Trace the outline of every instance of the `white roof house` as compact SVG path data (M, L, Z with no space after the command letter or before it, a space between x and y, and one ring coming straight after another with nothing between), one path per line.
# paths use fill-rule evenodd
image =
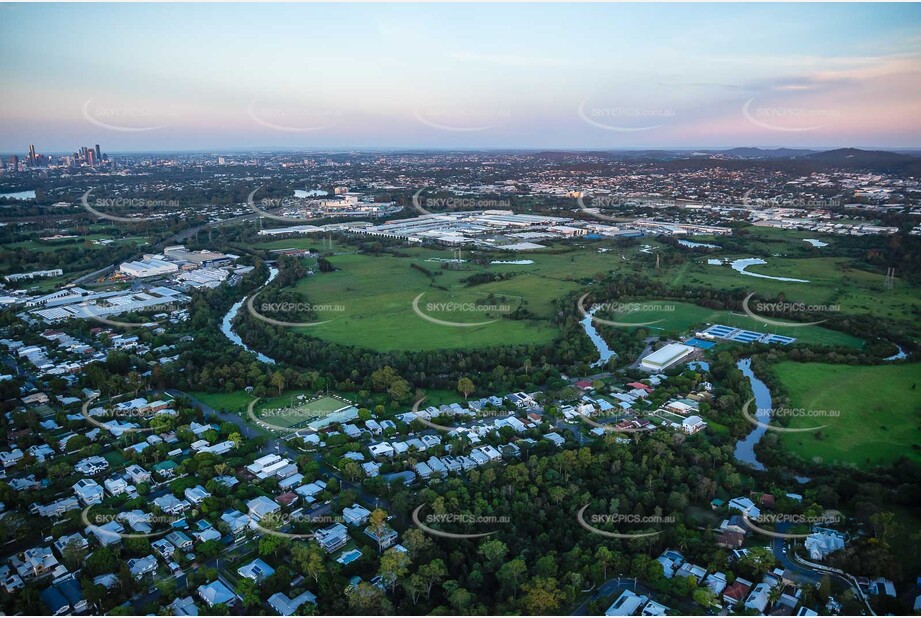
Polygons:
M201 586L197 589L197 593L202 600L210 607L220 604L230 605L237 599L232 591L219 580L215 580L214 582Z
M759 583L752 590L749 595L744 604L744 607L748 609L753 609L763 614L768 604L771 590L771 586L766 583Z
M247 502L248 512L257 522L269 515L280 512L281 506L269 498L264 496L260 496Z
M262 560L257 558L247 564L240 567L237 572L241 577L245 577L253 580L259 582L275 573L276 570Z
M81 502L86 506L101 503L104 497L104 491L102 487L92 479L82 479L73 485L73 490Z
M382 443L369 445L369 451L373 457L392 457L394 454L394 450L392 446L387 442L380 442Z
M337 523L325 528L316 531L315 538L319 545L328 553L336 550L344 546L348 541L348 533L346 527L341 524Z
M170 514L175 514L180 513L191 507L191 504L185 500L180 500L171 494L165 494L153 500L153 503L157 506L164 512Z
M639 595L630 590L624 590L605 612L605 616L632 616L637 614L639 609L649 600L647 596L643 595Z
M428 479L432 473L432 469L424 462L418 462L414 467L415 472L420 478L424 479Z
M148 573L156 572L157 564L156 558L152 555L150 555L137 559L130 559L127 561L127 565L132 576L139 581Z
M371 514L369 510L357 504L354 504L350 507L344 508L342 514L346 524L353 525L360 525L367 522Z
M707 426L701 417L694 415L683 419L682 424L682 429L685 433L692 434L697 433Z
M293 599L281 592L273 594L268 600L270 606L282 616L293 616L299 607L305 603L309 603L316 604L316 597L311 591L305 591Z
M760 510L754 504L752 500L746 497L737 497L730 500L728 504L729 509L737 509L751 518L756 518L760 517Z
M815 531L806 538L804 542L804 546L809 553L812 560L823 560L830 554L845 548L845 538L844 534L833 530L824 529L820 529Z

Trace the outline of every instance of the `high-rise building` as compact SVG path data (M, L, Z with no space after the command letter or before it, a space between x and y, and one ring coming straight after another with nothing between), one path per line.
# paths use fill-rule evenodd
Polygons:
M88 149L87 156L87 162L89 166L95 166L96 161L95 160L95 151L91 149Z
M101 162L102 160L102 156L100 146L101 145L97 144L95 146L95 158L97 162Z
M29 150L28 161L30 166L36 166L36 153L34 145L30 145Z

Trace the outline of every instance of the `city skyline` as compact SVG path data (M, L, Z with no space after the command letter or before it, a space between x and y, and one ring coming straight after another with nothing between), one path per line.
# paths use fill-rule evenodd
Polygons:
M921 146L921 9L916 5L626 5L232 5L216 14L199 5L36 6L1 4L4 55L11 60L0 71L8 92L0 106L0 151L20 153L30 144L47 153L70 152L73 144L105 142L108 152L291 149L673 149L761 147L906 149ZM86 49L86 32L106 33Z

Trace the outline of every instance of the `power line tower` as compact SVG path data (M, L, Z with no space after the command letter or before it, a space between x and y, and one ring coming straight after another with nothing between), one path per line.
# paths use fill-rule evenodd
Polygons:
M895 270L894 266L887 268L887 273L884 285L885 289L892 290L894 286Z
M660 267L660 254L657 253L656 256L656 260L655 269L658 271Z

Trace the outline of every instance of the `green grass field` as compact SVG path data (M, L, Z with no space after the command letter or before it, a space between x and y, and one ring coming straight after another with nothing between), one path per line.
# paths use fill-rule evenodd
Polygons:
M312 420L326 416L350 404L340 399L328 396L323 396L309 401L298 401L294 394L286 394L263 401L253 409L256 417L272 425L285 428L302 426Z
M833 247L847 239L807 233L750 227L743 244L753 252L744 254L721 249L714 254L722 258L762 257L768 264L748 268L752 272L805 279L810 283L792 283L748 276L726 267L707 264L707 256L681 248L688 261L655 269L653 253L640 251L642 245L650 245L654 251L676 251L648 238L639 239L635 245L620 248L613 241L578 241L529 252L476 252L476 257L492 260L534 260L524 265L464 263L454 266L428 260L454 257L448 249L410 247L399 249L406 257L358 254L350 246L333 242L334 255L329 260L340 270L304 278L294 288L312 304L322 306L317 318L329 322L299 331L336 343L383 351L415 351L549 343L559 334L552 322L556 300L570 292L587 289L595 277L613 272L645 276L673 287L694 287L755 292L763 299L784 295L787 301L819 305L838 305L843 314L867 314L903 321L910 329L916 312L921 309L921 295L917 289L899 281L893 290L884 290L885 275L851 268L849 258L822 255L822 250L811 247L803 238L819 237ZM681 303L681 309L663 323L665 329L683 331L697 323L720 322L756 330L795 336L803 342L861 347L861 339L821 327L769 328L748 318ZM318 237L259 242L259 249L318 246ZM467 287L462 279L481 272L516 274L512 278ZM498 319L502 314L520 307L533 314L533 320ZM418 295L421 312L433 319L463 324L482 323L471 326L442 325L419 316L411 306ZM412 263L439 274L432 278L411 267ZM501 305L493 311L479 310L481 305ZM726 238L703 239L715 243L730 244ZM739 250L740 239L733 239L735 251ZM635 321L651 321L638 314ZM465 250L461 256L468 259L472 256Z
M195 392L188 393L193 397L216 410L239 414L244 413L248 405L253 398L250 394L244 391L235 391L228 393L217 393Z
M89 234L85 235L79 235L75 238L56 240L24 240L6 244L3 248L25 250L46 253L50 253L66 248L79 247L94 251L104 249L106 245L87 243L87 241L106 239L112 239L116 245L133 243L139 246L146 243L148 239L141 237L114 238L110 235L102 234Z
M840 345L858 348L862 347L863 341L850 335L818 326L809 326L797 328L783 328L764 324L740 313L726 310L715 310L688 303L652 299L636 302L638 306L628 311L618 312L598 313L599 317L624 322L645 322L662 321L648 327L655 332L661 331L672 335L687 334L692 327L701 327L706 324L718 323L746 329L795 337L801 342L828 345ZM665 308L674 308L666 312ZM642 307L643 303L650 306Z
M809 418L801 416L791 418L789 427L806 427L827 424L821 431L822 439L816 439L814 432L782 434L781 442L785 448L808 460L857 465L891 463L902 455L921 462L921 398L916 387L921 383L921 363L868 366L834 365L830 364L782 362L773 369L790 395L790 407L808 410L830 410L841 411L838 417Z
M318 320L330 320L327 324L302 329L307 333L337 343L381 350L423 350L550 343L559 331L549 323L553 300L568 291L577 289L579 284L529 271L507 280L468 287L460 280L487 269L470 265L460 270L450 270L436 263L415 259L347 254L334 256L330 260L340 271L305 278L295 288L314 304L334 306L330 310L318 312ZM520 305L537 315L535 320L501 320L502 315L516 310ZM471 326L446 325L426 320L413 310L413 301L420 294L424 294L418 302L420 312L434 319L459 324L479 324ZM412 263L432 271L443 270L444 274L434 277L434 283L445 290L433 287L430 277L412 268ZM506 272L515 266L491 269L492 272ZM484 311L481 307L494 307Z
M848 314L867 314L911 322L916 311L921 309L921 295L916 287L898 281L892 290L885 289L885 275L851 268L847 259L832 257L811 257L799 259L764 256L768 264L749 267L748 271L765 275L805 279L808 283L785 282L747 276L732 269L727 265L709 265L706 258L692 257L690 263L663 269L654 277L671 285L679 284L694 287L707 287L724 290L738 289L747 292L757 292L760 297L774 297L783 293L789 302L802 302L815 305L839 305L842 312ZM718 257L728 259L754 257L752 253L745 255L719 253Z

